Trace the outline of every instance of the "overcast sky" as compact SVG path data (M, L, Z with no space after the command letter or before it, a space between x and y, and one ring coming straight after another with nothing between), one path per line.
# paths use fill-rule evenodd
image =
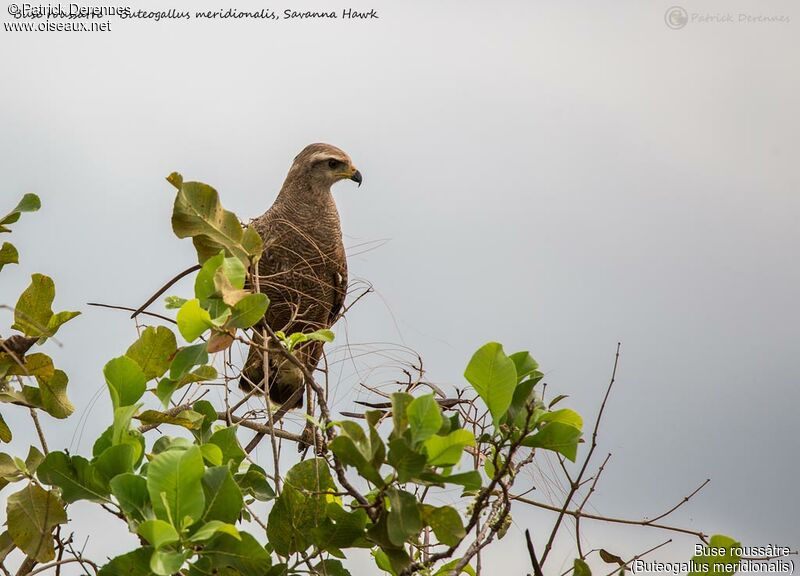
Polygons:
M551 392L570 394L569 404L592 420L609 377L616 343L622 341L622 359L596 458L614 453L592 501L596 512L630 518L659 515L707 478L713 482L670 520L676 525L733 536L746 544L800 546L798 387L800 198L798 173L800 13L794 1L708 1L683 3L689 21L681 30L668 27L664 15L672 2L359 2L353 8L378 10L379 19L368 21L118 21L106 33L0 33L0 213L29 190L42 196L42 212L22 217L10 238L20 249L22 264L2 270L0 302L11 306L35 270L53 276L57 287L56 308L84 311L58 335L64 348L48 348L68 375L76 415L63 423L47 418L52 448L90 453L92 439L110 423L101 367L137 337L126 314L84 306L89 300L136 307L169 277L193 263L192 244L173 237L169 222L173 191L163 178L174 170L217 187L226 206L245 219L262 214L273 201L294 155L309 142L329 142L347 150L364 176L363 187L346 181L334 188L350 255L351 278L372 282L376 293L361 301L337 329L339 358L358 357L336 366L335 408L345 410L365 394L357 382L384 385L401 376L401 365L420 353L430 379L452 391L473 351L488 339L531 351L545 370ZM522 534L527 527L542 548L553 516L518 508L508 538L489 548L487 574L530 572ZM627 558L670 537L669 533L586 523L586 549L604 547ZM77 505L71 516L104 522L75 526L96 556L114 555L136 540L106 531L107 517ZM349 3L280 2L238 3L239 9L345 8ZM692 555L692 539L678 539L651 559L686 560ZM551 574L572 562L573 542L567 530ZM537 497L547 501L558 489L536 474ZM740 14L784 18L771 22L740 22ZM377 573L369 561L354 560L361 574ZM0 332L5 334L11 318L3 311ZM19 435L15 447L35 441ZM196 6L228 8L203 0ZM3 5L1 22L12 22Z

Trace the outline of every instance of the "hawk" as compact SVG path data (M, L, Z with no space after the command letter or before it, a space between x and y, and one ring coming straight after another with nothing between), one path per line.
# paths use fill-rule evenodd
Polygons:
M281 331L288 335L297 332L305 333L329 327L335 322L342 309L347 289L347 265L338 212L331 191L331 186L341 180L349 179L361 184L363 178L347 154L337 147L322 142L305 147L295 158L276 200L266 213L251 222L264 241L264 249L258 265L258 288L269 297L270 302L264 321L274 332ZM269 396L276 403L285 404L297 389L304 385L302 372L279 353L269 353ZM240 379L240 388L250 390L255 386L263 389L264 371L262 351L258 346L251 346ZM314 371L320 359L323 341L306 341L294 347L294 354L310 372ZM288 409L302 406L304 394L300 394ZM261 343L260 332L256 326L254 342Z

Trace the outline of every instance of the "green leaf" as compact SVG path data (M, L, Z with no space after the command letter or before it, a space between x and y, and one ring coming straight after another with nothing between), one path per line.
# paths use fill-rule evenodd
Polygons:
M217 412L213 405L208 400L200 400L195 402L192 409L196 412L204 415L204 419L201 426L201 432L204 434L210 430L211 426L217 419ZM216 377L216 370L214 370L214 377Z
M218 299L226 306L234 306L243 298L252 292L243 288L245 271L244 267L237 258L226 258L225 262L238 263L238 268L232 272L229 266L224 264L215 271L213 278L213 285ZM233 280L230 275L234 276Z
M207 330L215 326L208 311L202 308L198 299L193 299L186 302L179 310L176 319L179 330L184 339L188 342L192 342Z
M108 491L102 478L94 466L81 456L71 456L63 452L50 452L38 467L37 476L42 483L60 488L62 497L65 502L70 503L80 500L88 500L103 503L108 502Z
M242 299L233 307L231 316L227 321L226 326L233 328L246 328L252 326L261 320L265 314L269 304L269 299L265 294L261 293L250 294Z
M437 538L440 542L449 546L457 546L466 535L462 520L458 512L453 508L448 506L438 507L422 504L423 516L423 521L432 528Z
M475 470L469 470L471 471L451 475L444 477L444 481L448 483L460 485L464 487L464 490L470 492L479 490L482 485L482 480L479 472Z
M122 443L108 448L93 460L92 465L106 482L121 474L128 473L133 471L134 458L137 453L136 447L130 443Z
M522 445L527 447L548 449L560 453L570 460L574 462L577 454L577 445L582 434L581 430L569 424L565 424L561 422L548 422L534 435L527 438L522 441Z
M300 462L292 467L286 475L286 483L292 484L296 488L303 490L311 494L318 494L322 492L336 492L336 487L326 461L322 458L314 458Z
M495 342L489 342L475 352L466 369L464 375L488 407L496 427L509 408L517 382L516 368L513 360L506 356L501 345Z
M407 539L418 534L422 528L422 520L416 498L408 492L391 487L387 491L391 509L389 513L387 522L388 536L393 545L400 547L405 544Z
M141 405L141 403L129 406L123 406L114 410L114 418L111 441L111 445L115 445L125 443L135 444L128 436L133 432L130 428L130 424L134 414L137 412ZM138 453L137 458L138 461Z
M222 266L225 259L224 252L220 252L209 258L204 262L195 279L194 290L196 298L203 301L213 297L216 292L214 281L214 277L217 270Z
M63 371L56 369L51 377L47 379L40 377L36 378L38 384L41 397L41 406L47 413L56 418L61 419L66 418L74 412L74 407L66 395L66 389L68 382L68 377Z
M408 426L408 416L407 412L409 404L414 401L414 397L410 394L403 392L395 392L392 396L392 423L394 426L392 433L392 437L402 436Z
M572 426L580 430L582 429L583 423L582 417L576 412L570 409L562 409L557 411L547 412L540 415L538 419L539 422L558 422Z
M394 438L389 444L388 462L398 472L398 482L404 483L418 477L422 472L427 461L426 455L412 450L404 438Z
M63 311L53 314L50 318L47 325L47 335L51 336L55 334L62 325L80 314L78 311Z
M164 304L166 309L180 309L188 300L184 298L173 295L165 297Z
M55 295L55 287L52 279L42 274L32 274L31 283L20 296L15 307L13 328L22 332L27 336L38 337L46 336L48 332L47 325L53 313L51 308Z
M319 549L334 551L356 545L360 541L364 542L365 530L368 519L366 512L362 509L357 509L352 512L346 512L338 502L329 502L324 510L328 520L320 523L314 530L312 535L314 542Z
M207 544L201 552L201 558L197 563L197 568L203 573L209 574L216 573L226 576L233 576L239 574L243 576L258 576L266 574L271 565L271 559L269 554L252 535L246 532L240 532L240 541L227 533L221 533Z
M234 426L222 428L214 432L209 439L209 443L217 445L222 451L223 463L227 463L233 461L234 468L238 467L241 462L245 458L246 454L240 445L236 434L238 427Z
M583 560L577 557L574 561L574 568L573 572L574 576L591 576L591 571L587 563Z
M4 242L0 248L0 270L2 270L5 265L10 264L18 264L19 258L18 252L14 245L7 242Z
M440 567L434 575L435 576L453 576L453 572L456 566L461 559L462 558L457 558L450 561ZM476 572L471 566L467 564L461 570L461 574L465 573L469 576L476 576Z
M208 363L208 354L205 342L199 344L183 347L176 354L172 361L170 368L170 379L178 381L194 366Z
M200 447L203 458L206 463L212 466L221 466L223 462L222 450L216 444L202 444Z
M126 516L140 522L148 518L151 514L152 509L147 488L147 483L145 478L136 474L130 473L115 476L110 482L111 492L117 500L122 510Z
M193 553L190 551L176 552L165 550L155 550L152 554L150 561L150 569L159 576L171 576L179 571L185 562Z
M165 372L177 350L176 338L173 332L168 328L162 326L154 327L150 326L144 330L137 341L128 348L126 355L137 363L148 380L162 376Z
M0 453L0 487L3 487L2 480L6 483L15 482L24 478L25 476L24 470L20 468L17 462L18 458L13 458L9 455L5 453Z
M7 370L7 375L20 375L40 377L44 379L52 378L55 372L52 360L48 355L41 353L34 353L25 355L23 364L21 365L14 363Z
M279 554L286 555L305 550L311 543L312 529L318 525L320 520L324 520L324 502L322 498L305 495L291 484L287 483L270 511L267 524L267 536L270 543Z
M52 279L42 274L33 274L31 278L31 284L20 296L15 307L13 328L22 332L27 336L39 338L41 344L42 340L54 335L62 324L80 314L79 312L60 312L54 316L52 309L52 305L55 295L55 287Z
M141 536L157 549L169 544L174 543L179 541L180 537L178 533L172 525L162 520L155 519L142 522L137 529L137 534Z
M154 410L146 410L135 417L145 424L170 424L180 426L190 430L198 430L202 425L204 416L191 410L185 410L175 415Z
M111 560L100 569L98 576L150 576L153 574L150 569L149 565L153 550L151 547L143 547L130 552L116 557Z
M242 492L232 476L229 467L224 465L206 469L202 479L202 485L206 502L206 508L202 518L205 522L216 521L227 523L236 523L243 506L243 499Z
M41 206L39 198L37 195L30 193L26 193L14 209L6 215L0 220L0 232L7 232L11 231L5 226L17 222L22 212L31 212L39 210Z
M238 540L241 540L241 536L239 532L233 524L221 522L222 521L214 520L205 524L192 534L189 541L196 542L208 540L219 533L229 534Z
M695 555L692 559L692 566L698 569L691 572L686 576L701 576L711 574L725 576L731 576L737 572L739 563L741 559L740 555L735 552L734 549L741 548L741 544L732 538L724 535L712 535L705 554ZM736 567L732 570L729 570L730 567Z
M257 465L250 463L247 470L235 476L235 480L243 493L252 496L256 499L262 501L267 501L275 498L275 494L266 477L264 469Z
M9 427L4 419L0 413L0 441L8 443L12 440L12 433Z
M260 255L263 249L260 237L253 231L245 233L236 215L222 207L217 190L200 182L180 182L173 209L172 224L174 233L180 238L192 237L198 256L198 260L202 263L217 254L223 249L229 254L236 257L246 265L250 264L252 256ZM170 182L174 185L179 181L174 177Z
M345 569L341 561L332 559L326 559L315 565L312 574L315 576L351 576L351 573Z
M528 351L521 351L509 355L509 357L514 363L518 382L520 382L527 376L531 374L539 368L538 362L532 357Z
M307 340L315 341L319 341L329 343L334 341L335 336L332 330L328 329L319 329L312 332L305 334Z
M55 558L52 534L52 530L56 525L67 523L67 518L64 505L53 491L46 491L31 482L25 488L9 496L7 502L7 519L8 531L15 545L27 555L35 559L40 563L49 562Z
M277 499L270 513L267 525L267 537L277 552L284 555L304 550L311 544L311 537L319 532L315 529L325 525L327 521L325 517L326 506L330 493L335 492L336 488L326 462L321 457L297 463L286 475L286 480L282 493Z
M16 547L13 542L10 535L9 535L8 531L3 531L5 532L0 533L0 563L4 562L6 558Z
M433 436L427 439L424 443L429 465L436 466L451 466L456 465L460 461L465 446L475 446L475 440L474 435L470 431L463 429L458 429L445 436Z
M442 418L441 411L432 394L428 394L414 399L407 407L406 412L411 431L412 439L413 444L426 440L437 432L440 428L442 424Z
M383 480L379 472L367 459L358 448L350 437L343 435L339 435L331 442L329 446L331 450L340 460L344 465L355 467L361 476L380 487L384 484Z
M201 483L204 472L204 467L200 450L196 445L186 450L174 449L163 452L154 457L148 466L147 477L147 487L156 517L169 522L178 529L188 526L201 518L205 507L205 498Z
M145 391L147 378L137 362L126 356L120 356L106 363L103 372L111 397L114 409L133 405L141 398Z

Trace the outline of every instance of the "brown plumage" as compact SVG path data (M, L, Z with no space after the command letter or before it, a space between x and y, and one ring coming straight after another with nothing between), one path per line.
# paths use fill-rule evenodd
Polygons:
M273 331L282 331L287 335L296 332L308 332L332 326L342 309L347 287L347 266L338 213L330 188L336 182L348 178L361 184L361 175L345 152L329 144L310 144L297 155L276 200L267 212L251 223L264 240L264 250L258 268L260 290L271 300L264 320ZM269 354L269 396L274 401L283 405L303 382L303 373L275 351ZM264 378L263 359L260 349L251 346L240 380L240 387L248 391L255 385L262 387ZM311 341L299 344L293 351L311 373L315 370L322 352L322 342ZM301 393L298 401L288 408L300 407L304 401ZM260 335L256 333L253 340L260 341Z

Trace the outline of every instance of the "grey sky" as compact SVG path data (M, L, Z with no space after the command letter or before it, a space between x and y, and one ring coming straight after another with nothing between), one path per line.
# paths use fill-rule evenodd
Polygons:
M295 154L309 142L328 141L346 150L365 176L361 189L345 182L335 188L354 277L372 281L377 293L361 302L338 329L338 344L388 342L395 358L405 359L401 345L419 352L433 382L462 385L462 371L474 349L487 340L501 340L509 351L528 348L542 364L553 393L569 393L571 405L591 421L608 379L617 340L623 343L621 366L597 453L614 452L592 503L603 514L634 518L660 514L710 476L712 484L673 517L673 523L734 536L746 544L800 545L798 388L800 196L797 189L800 14L794 2L685 2L687 13L788 15L790 23L689 23L681 30L668 29L663 16L671 2L374 2L352 7L379 10L380 20L368 22L114 21L108 34L1 33L0 143L1 211L28 190L42 196L43 211L22 218L10 239L19 247L23 265L3 270L0 303L11 304L34 270L56 279L58 309L81 309L85 314L63 329L64 348L50 351L71 377L70 396L81 414L102 386L101 366L135 339L135 328L124 314L85 307L88 300L134 306L194 259L191 244L173 237L168 223L173 195L164 177L174 170L217 187L227 207L246 219L269 207ZM509 537L490 549L488 560L516 575L530 569L521 534L529 527L541 547L553 516L519 508ZM628 557L669 537L665 533L587 525L587 543ZM374 354L342 365L335 407L348 408L360 377L383 384L399 375ZM98 431L107 426L105 390L73 448L86 453ZM691 556L690 540L678 540L652 558L684 561ZM78 415L46 426L68 446L78 425ZM93 529L85 526L100 554L121 544ZM240 9L293 7L271 1L239 4ZM304 9L347 5L307 2ZM103 526L107 518L84 511ZM561 552L570 552L568 531Z

